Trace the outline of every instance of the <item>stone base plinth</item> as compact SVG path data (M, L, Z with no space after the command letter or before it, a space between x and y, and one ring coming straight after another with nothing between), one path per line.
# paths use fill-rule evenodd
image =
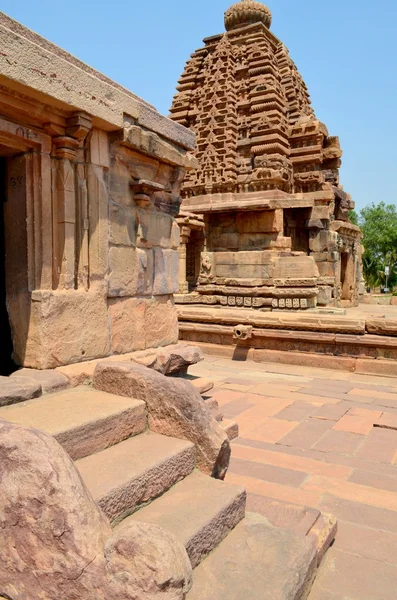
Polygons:
M222 309L212 310L206 307L192 306L178 306L180 339L197 344L209 344L221 354L241 359L252 358L261 362L279 362L283 363L370 373L382 375L397 376L397 319L353 318L342 314L332 315L324 315L313 313L303 313L263 312L246 309ZM243 329L248 332L244 339L239 338L238 333Z

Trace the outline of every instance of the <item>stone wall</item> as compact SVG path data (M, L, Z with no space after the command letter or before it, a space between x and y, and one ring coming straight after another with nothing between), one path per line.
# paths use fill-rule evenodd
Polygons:
M181 181L193 164L190 152L194 146L194 134L160 115L148 104L7 17L0 18L0 38L9 60L0 62L0 159L6 175L3 200L5 205L6 295L5 302L10 322L16 363L27 367L48 368L75 362L175 343L178 337L177 317L172 294L178 290L178 261L179 229L175 217L179 210ZM53 82L45 76L51 69ZM37 79L37 71L42 71L43 77Z

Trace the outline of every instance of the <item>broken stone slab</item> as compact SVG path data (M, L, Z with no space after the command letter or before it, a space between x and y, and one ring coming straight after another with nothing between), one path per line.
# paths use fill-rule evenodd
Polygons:
M147 350L142 352L137 352L131 355L131 360L138 363L155 370L163 374L172 375L182 375L187 373L188 367L203 360L205 356L199 347L186 344L174 344L151 350Z
M42 385L37 381L31 380L25 377L20 377L17 376L13 377L0 377L0 406L5 406L21 402L40 397L42 394Z
M196 378L198 379L194 379L190 380L190 382L199 392L202 395L209 391L213 389L214 385L214 384L211 380L204 378Z
M97 364L103 360L120 362L131 361L140 364L164 374L175 375L181 375L186 374L188 367L204 359L204 354L200 348L187 343L181 343L157 348L152 348L145 350L110 356L105 359L100 359L72 364L55 368L57 373L61 373L67 377L72 387L86 383L91 383L94 371Z
M11 375L12 378L18 377L19 378L25 378L33 382L41 384L42 388L42 393L44 394L56 392L66 388L70 385L68 377L61 373L51 369L45 370L22 368Z
M197 465L203 472L216 478L223 479L227 471L230 458L230 444L226 434L212 416L197 390L189 382L182 379L169 378L153 370L137 364L129 362L101 361L97 366L94 373L93 382L95 388L107 392L142 400L146 403L149 420L149 426L152 431L165 435L190 441L195 444L197 451Z
M0 453L2 468L2 491L0 501L0 576L1 592L16 600L27 598L83 598L87 600L102 598L153 600L183 600L191 585L191 566L185 548L171 533L154 524L131 523L121 531L113 532L107 519L95 503L70 458L54 438L44 432L0 420Z
M397 336L397 319L377 318L368 318L366 321L366 329L369 333L378 335L389 336Z
M317 562L316 550L312 540L306 537L300 536L291 531L271 526L266 519L254 513L247 513L246 517L212 553L195 569L193 587L186 600L239 600L243 598L267 600L302 600L308 597L316 572Z

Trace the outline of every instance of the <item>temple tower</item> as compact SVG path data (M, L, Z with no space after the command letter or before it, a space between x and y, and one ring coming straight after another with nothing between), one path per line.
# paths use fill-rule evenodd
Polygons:
M196 272L180 273L181 291L185 296L188 288L196 292L195 301L221 305L284 308L309 308L318 305L357 305L361 254L360 231L348 221L348 213L355 205L339 185L339 170L342 153L338 137L329 136L326 126L315 117L306 86L285 46L270 30L272 19L270 11L264 4L250 0L240 0L225 12L225 33L204 39L204 47L192 54L181 77L171 109L171 118L196 132L196 156L200 168L188 173L183 184L181 224L184 228L182 256L200 252L201 265ZM190 241L188 229L189 213L192 222L203 216L199 245L196 226ZM186 264L200 264L200 260L189 259ZM193 298L181 297L179 301L193 302Z

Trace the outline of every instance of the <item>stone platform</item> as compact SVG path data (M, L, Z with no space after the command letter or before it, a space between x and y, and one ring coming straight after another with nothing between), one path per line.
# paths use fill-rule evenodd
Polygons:
M217 401L225 417L235 419L239 425L240 437L232 443L232 460L226 482L246 487L247 491L247 510L263 514L271 524L289 531L304 532L322 511L338 518L338 531L333 546L327 551L308 600L389 600L395 598L397 571L397 379L390 377L381 377L309 367L267 363L239 362L217 356L206 356L204 361L190 368L191 375L213 379L215 386L209 394ZM204 563L199 569L201 578Z
M267 312L241 308L237 309L194 306L178 306L180 339L199 345L209 353L219 353L218 346L222 346L224 356L244 359L250 357L257 362L271 362L312 366L388 376L397 376L397 306L386 307L362 305L358 308L337 311L333 314L324 314L324 311L301 312L287 311Z

